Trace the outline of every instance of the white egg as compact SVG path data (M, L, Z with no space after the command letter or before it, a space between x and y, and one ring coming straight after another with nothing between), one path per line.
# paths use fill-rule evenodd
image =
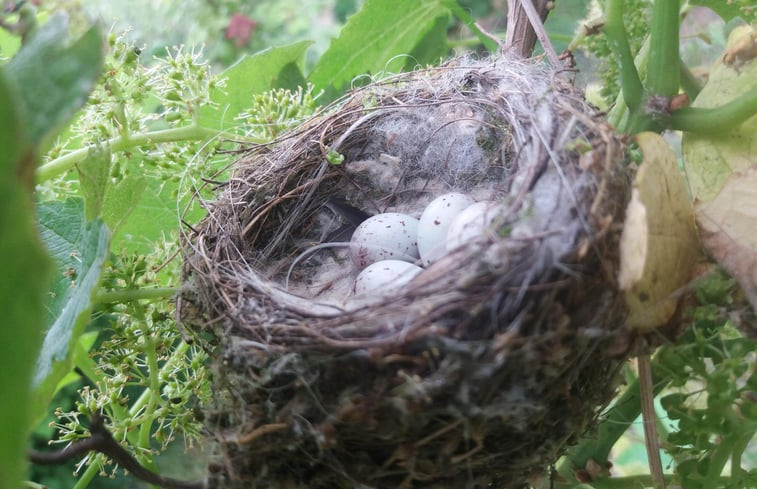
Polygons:
M419 220L417 241L420 258L423 265L427 265L439 259L447 253L446 242L447 233L454 219L464 210L476 202L466 194L453 192L441 195L434 199L424 210Z
M416 275L422 271L422 268L409 262L396 260L383 260L374 263L366 267L356 278L354 289L356 294L361 294L383 290L386 291L396 290L402 287L411 281Z
M470 206L457 215L448 229L446 244L447 250L450 251L481 236L488 231L498 214L499 207L492 202L479 202Z
M418 219L399 213L383 213L371 217L362 222L355 230L350 241L350 255L355 266L362 269L371 264L383 260L399 260L409 262L414 262L419 259L417 240Z

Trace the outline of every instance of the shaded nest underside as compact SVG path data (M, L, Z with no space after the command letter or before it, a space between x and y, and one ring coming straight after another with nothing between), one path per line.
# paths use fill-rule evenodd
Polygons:
M629 192L621 141L570 85L551 72L533 64L505 58L494 60L455 60L442 67L395 77L357 90L273 145L256 147L238 161L231 178L207 206L209 214L184 241L186 284L181 310L185 322L212 334L216 347L216 405L209 410L208 429L217 440L223 468L218 479L233 487L523 487L589 428L613 394L617 370L632 346L622 326L626 313L615 283L620 226ZM337 256L321 261L321 268L289 269L303 250L324 240L324 211L334 199L371 214L391 210L414 213L433 196L453 189L498 202L501 210L491 230L428 266L402 290L363 297L335 291L306 295L296 285L331 267L349 268ZM338 166L327 161L335 150L346 157Z

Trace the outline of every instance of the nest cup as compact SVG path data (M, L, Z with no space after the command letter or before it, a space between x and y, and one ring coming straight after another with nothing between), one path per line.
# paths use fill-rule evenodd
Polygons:
M400 75L359 88L274 143L252 148L236 163L230 180L219 187L215 201L205 203L209 215L184 237L185 280L180 312L185 323L204 333L214 351L214 405L207 408L207 430L216 442L215 482L223 487L381 488L426 487L526 487L593 425L599 411L613 396L618 370L633 345L623 326L626 310L616 285L620 228L629 194L629 177L623 164L624 144L567 80L544 66L500 56L494 59L455 59L441 67ZM418 218L429 201L447 192L460 192L497 209L484 230L427 265L405 285L361 295L354 293L355 267L344 244L357 223L369 215L394 211Z

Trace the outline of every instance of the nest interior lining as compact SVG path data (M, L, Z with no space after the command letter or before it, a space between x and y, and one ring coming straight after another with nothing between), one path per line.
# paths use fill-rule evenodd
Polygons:
M218 401L209 425L224 460L224 484L235 487L485 487L522 487L590 426L600 409L612 396L615 374L631 345L622 327L625 310L615 288L619 226L628 196L628 176L622 164L622 142L569 84L539 65L512 59L473 60L457 59L442 67L399 76L357 90L280 141L255 148L240 161L203 222L185 239L186 303L185 321L212 334L218 353L217 371ZM478 200L497 201L502 211L494 229L430 265L402 290L362 297L350 293L355 274L343 247L319 249L301 265L292 263L305 251L355 226L348 215L333 211L336 204L364 213L403 212L417 217L432 197L448 191L464 191ZM340 166L328 162L329 150L345 156Z

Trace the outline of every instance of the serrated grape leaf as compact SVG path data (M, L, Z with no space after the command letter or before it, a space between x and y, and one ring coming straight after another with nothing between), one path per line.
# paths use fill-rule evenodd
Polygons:
M32 375L44 325L43 310L44 295L50 266L49 260L40 242L36 227L30 187L18 177L23 174L32 174L36 165L27 136L16 94L3 67L0 67L0 167L0 268L2 275L0 282L0 310L2 314L0 325L0 363L4 375L0 397L0 488L22 488L21 480L25 465L25 449L33 413L26 407L30 404Z
M254 55L243 58L223 72L222 77L226 78L226 87L211 89L210 98L214 105L203 106L199 111L199 121L201 125L220 130L230 129L238 123L233 119L244 109L249 108L252 102L252 95L276 88L291 88L292 80L298 78L293 72L296 68L300 73L299 78L304 79L301 74L304 64L305 53L312 41L301 41L284 46L269 48Z
M678 169L675 155L662 137L657 134L648 132L637 134L636 139L644 158L635 178L631 201L628 206L620 246L621 260L618 280L620 288L624 291L630 314L628 321L630 327L646 332L666 323L675 312L679 296L676 292L687 283L698 259L699 249L694 222L694 216L683 176Z
M367 0L359 11L348 19L341 31L338 38L332 41L329 48L319 59L309 76L309 80L318 89L342 91L357 75L400 71L407 61L406 57L433 27L438 17L449 15L449 11L442 0Z
M110 149L97 145L90 149L86 159L76 165L79 177L80 191L84 200L85 219L91 221L101 216L103 204L108 187L111 162L111 154Z
M37 361L37 367L33 381L37 395L37 407L43 409L48 403L57 384L70 369L71 347L77 340L88 320L92 294L97 285L109 252L109 232L101 220L87 222L84 217L84 204L81 198L70 198L65 201L52 201L39 204L37 210L41 238L55 262L55 271L49 286L49 292L45 306L47 329Z
M705 250L727 270L739 283L753 306L757 311L757 184L755 152L757 148L757 115L747 120L740 126L724 134L711 135L701 134L685 134L682 143L684 163L695 200L695 212ZM709 80L693 104L700 107L712 107L731 100L740 94L757 89L757 56L737 56L739 46L744 46L744 41L757 44L757 28L745 26L735 30L729 38L725 53L712 69Z
M757 18L757 9L754 4L754 0L690 0L689 4L703 6L711 9L727 22L736 17L741 17L749 23L754 22Z
M757 145L757 116L753 116L738 127L725 133L714 134L694 133L685 133L682 142L682 151L687 178L692 195L699 202L707 203L714 199L722 189L732 172L746 171L754 162ZM745 26L734 30L729 39L724 55L712 67L708 81L693 103L693 107L712 108L731 101L741 94L757 89L757 58L743 58L735 55L732 49L746 39L757 35L757 28ZM727 53L733 53L733 58L725 58Z
M102 41L99 30L93 27L73 43L68 42L68 26L67 17L62 11L51 17L49 21L40 27L31 38L6 65L9 75L16 83L19 89L21 103L27 116L28 130L29 137L34 144L40 144L46 136L69 120L85 102L100 73L103 56L102 49Z

